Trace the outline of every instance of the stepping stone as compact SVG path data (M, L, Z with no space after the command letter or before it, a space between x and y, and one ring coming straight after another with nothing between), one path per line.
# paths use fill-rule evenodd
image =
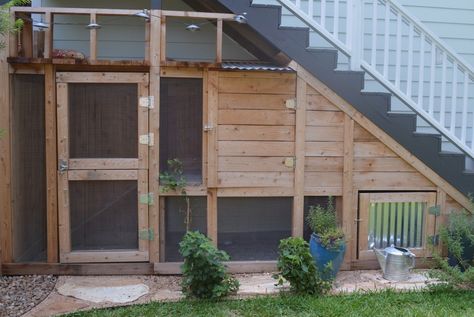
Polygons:
M142 280L119 277L75 277L69 279L62 285L57 288L58 293L65 296L68 296L95 303L130 303L149 293L149 287L140 281Z

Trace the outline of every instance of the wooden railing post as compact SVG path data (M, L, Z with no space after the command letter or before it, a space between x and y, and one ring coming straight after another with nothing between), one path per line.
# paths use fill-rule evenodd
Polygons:
M93 61L97 60L97 29L95 28L90 28L90 60ZM94 12L90 14L90 24L97 23L96 20L97 16Z

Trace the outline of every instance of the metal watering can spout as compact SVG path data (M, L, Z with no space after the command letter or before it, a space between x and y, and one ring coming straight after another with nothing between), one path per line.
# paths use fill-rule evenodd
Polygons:
M383 273L385 273L387 255L385 251L383 251L376 249L374 243L373 245L372 243L371 248L374 252L375 253L381 268L382 268Z

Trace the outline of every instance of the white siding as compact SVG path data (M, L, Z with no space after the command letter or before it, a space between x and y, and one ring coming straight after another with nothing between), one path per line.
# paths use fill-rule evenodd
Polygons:
M98 31L98 59L143 59L145 43L144 20L136 17L115 17L99 16L98 21L102 26ZM204 20L183 20L177 21L170 20L167 24L167 58L177 60L200 61L210 61L215 58L216 36L216 27L209 23L201 25L201 31L193 33L185 30L186 23L202 23ZM54 35L54 48L63 49L72 49L82 52L87 56L89 55L89 33L85 26L89 23L88 16L64 16L55 16ZM135 9L139 10L149 7L150 0L121 1L107 0L35 0L33 5L48 7L70 7L103 8ZM223 58L229 60L256 60L253 56L229 37L224 36L223 43ZM175 10L192 10L180 0L166 0L164 4L166 9Z

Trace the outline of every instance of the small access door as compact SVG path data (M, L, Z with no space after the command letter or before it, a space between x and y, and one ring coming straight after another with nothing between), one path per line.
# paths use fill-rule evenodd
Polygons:
M359 197L359 215L358 260L369 260L377 258L371 248L372 244L378 249L383 249L391 244L409 249L418 256L424 256L429 255L428 244L428 239L435 235L435 227L436 193L432 192L403 192L383 193L380 192L376 193L361 193Z
M144 73L65 73L57 73L58 156L58 178L60 261L65 263L149 261L148 245L149 233L148 218L148 147L154 139L148 133L148 75Z

